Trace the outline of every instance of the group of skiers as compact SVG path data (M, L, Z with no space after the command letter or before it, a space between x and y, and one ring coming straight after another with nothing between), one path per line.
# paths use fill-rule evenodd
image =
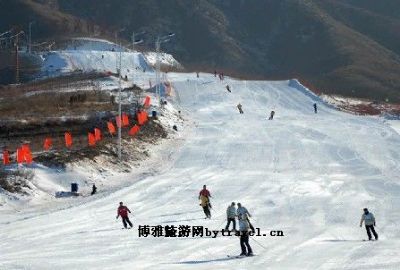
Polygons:
M240 239L241 252L240 256L252 256L253 252L251 247L249 243L249 231L255 232L255 229L251 223L249 219L251 216L247 209L239 203L237 204L238 208L236 209L235 202L232 202L230 206L229 205L226 212L227 216L227 224L224 230L228 231L231 223L233 224L233 231L236 232L236 218L238 218L239 225ZM211 205L210 201L211 195L210 191L206 189L208 188L204 185L202 190L200 190L198 197L200 201L200 205L203 209L206 216L205 218L211 219L211 215L210 211Z
M238 220L241 252L239 256L253 256L253 251L249 243L250 232L255 233L255 229L250 220L251 215L247 209L239 203L237 203L237 209L234 201L228 207L226 211L227 221L225 228L226 231L229 231L230 224L232 223L233 227L232 231L237 232L236 221L236 217ZM378 235L375 230L376 223L374 215L366 208L364 208L360 223L360 228L364 222L369 241L372 239L371 231L376 241L378 239ZM205 184L199 194L200 204L203 209L207 219L211 218L210 210L211 206L210 201L211 195ZM122 222L125 229L127 229L129 224L131 229L133 226L128 216L131 212L127 206L123 205L121 201L117 210L116 220L121 216Z
M255 230L249 219L251 216L247 209L238 202L238 207L236 210L235 202L232 202L228 207L226 211L227 217L227 224L224 230L229 230L230 225L232 221L233 227L233 231L237 232L236 227L236 218L238 218L239 226L240 238L241 254L238 256L252 256L253 252L251 247L249 243L249 231L255 232Z

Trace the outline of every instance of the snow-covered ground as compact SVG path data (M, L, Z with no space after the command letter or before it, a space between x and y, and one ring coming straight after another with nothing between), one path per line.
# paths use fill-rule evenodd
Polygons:
M31 210L29 205L11 211L6 207L0 210L0 269L313 269L399 269L400 232L398 228L400 196L400 135L379 118L350 115L336 110L292 82L239 81L228 78L223 84L212 75L201 74L198 80L194 74L168 74L177 94L175 104L194 124L184 130L185 143L161 147L153 164L140 173L110 175L106 181L120 181L121 176L129 180L129 184L119 189L112 189L96 196L78 199L76 203L70 203L61 209L50 202L38 210ZM270 230L283 230L285 237L252 237L250 242L257 256L243 259L226 258L240 252L238 237L139 238L137 227L141 225L182 225L205 226L210 229L219 230L225 226L225 209L233 201L243 203L253 216L252 223L268 235ZM363 242L366 237L365 229L358 226L363 207L368 207L377 217L377 229L381 239L377 242ZM133 212L134 230L121 230L120 220L115 221L116 209L119 201L123 201ZM212 220L204 220L197 197L203 183L207 185L212 194ZM272 122L266 119L272 109L277 113ZM244 115L238 114L236 106L239 102L243 105ZM314 115L312 105L316 101L320 112ZM231 85L232 93L227 93L225 83Z
M156 63L156 53L152 52L141 53L136 51L134 52L128 49L115 44L109 41L100 39L78 38L73 40L66 46L64 50L45 52L41 53L42 63L42 76L55 76L76 71L89 72L109 72L116 73L119 68L119 60L121 56L121 73L123 77L131 78L135 77L134 72L139 74L147 72L149 78L154 72L153 67ZM162 66L169 66L177 68L181 67L180 63L171 55L166 53L160 53L160 61Z

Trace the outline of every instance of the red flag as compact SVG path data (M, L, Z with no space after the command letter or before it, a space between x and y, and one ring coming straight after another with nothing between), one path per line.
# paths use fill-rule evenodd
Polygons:
M137 133L139 132L140 128L138 125L134 125L129 131L129 135L133 136Z
M22 149L23 154L23 158L26 163L31 164L33 160L32 155L30 148L28 144L24 144L21 149Z
M46 137L48 138L45 138L43 147L44 149L44 150L48 151L52 146L52 139L50 137Z
M137 113L137 116L138 124L141 125L145 124L148 120L148 117L146 112L145 111L141 111Z
M72 145L73 140L72 142L72 136L69 132L65 132L65 144L67 148L70 148Z
M127 114L123 113L122 116L122 126L124 127L129 126L129 118Z
M110 122L107 122L108 129L110 134L112 135L116 133L116 129L113 123L109 121Z
M88 135L88 142L89 146L95 146L96 144L96 139L94 134L89 132Z
M10 163L10 159L8 150L3 150L3 165L9 165Z
M95 140L98 141L102 140L101 139L101 130L97 128L95 128L94 131Z
M146 96L144 103L144 107L147 108L150 106L151 100L150 96Z
M18 148L16 153L17 157L17 162L18 164L22 164L24 161L24 153L22 147Z

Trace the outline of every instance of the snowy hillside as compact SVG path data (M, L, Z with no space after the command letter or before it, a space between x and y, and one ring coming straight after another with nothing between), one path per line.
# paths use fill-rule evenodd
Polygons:
M128 180L124 188L106 190L97 196L81 198L62 207L58 204L49 203L45 205L10 208L0 208L0 269L311 269L398 269L400 265L398 253L400 246L398 223L400 216L397 208L400 203L400 135L380 118L355 116L335 110L294 81L267 82L263 81L241 81L228 78L223 83L212 75L202 73L197 80L195 74L168 74L168 79L173 85L176 95L173 105L190 120L181 133L184 140L158 148L153 163L144 170L123 176L119 174L106 176L109 182L120 181L122 176ZM138 225L178 225L204 226L211 230L221 230L226 224L226 208L232 201L244 204L252 215L252 224L268 235L249 239L256 257L233 259L226 256L240 254L239 239L234 236L171 238L138 237ZM376 242L361 241L366 237L365 229L357 227L364 207L368 207L376 216L380 240ZM212 193L212 220L205 220L197 196L204 183ZM133 230L122 230L120 220L115 220L117 205L122 200L132 211ZM270 230L283 230L284 237L269 237ZM273 121L267 121L271 109L277 112ZM239 114L235 106L240 102L243 106L244 114ZM313 113L313 102L318 104L318 114ZM233 93L226 91L226 83Z
M100 39L78 38L73 40L62 50L47 52L42 54L42 75L57 75L74 71L78 71L89 72L93 71L100 72L109 72L116 73L118 68L117 63L119 63L120 51L122 60L121 67L121 72L123 77L132 75L134 69L140 72L152 72L156 61L156 53L152 52L141 53L141 52L134 52L109 41ZM161 53L160 58L162 66L181 67L179 63L171 54Z

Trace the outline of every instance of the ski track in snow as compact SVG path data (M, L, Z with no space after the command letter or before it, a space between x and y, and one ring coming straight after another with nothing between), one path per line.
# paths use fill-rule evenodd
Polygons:
M314 114L312 105L315 101L310 95L289 86L289 82L240 81L228 78L222 83L211 75L202 73L197 80L194 74L173 74L167 74L179 98L179 106L194 124L183 145L171 160L168 154L159 159L163 168L150 174L134 175L131 184L98 197L83 199L82 203L55 210L49 204L35 215L17 211L11 221L0 215L0 269L365 269L400 269L398 222L400 215L396 208L400 202L400 135L378 118L356 116L337 111L319 101L319 114ZM225 209L233 201L243 203L253 216L252 223L262 231L283 230L285 237L253 237L250 242L257 256L238 260L227 258L228 254L240 254L239 240L235 237L199 238L138 238L137 225L201 225L218 231L225 226ZM366 237L365 229L357 227L364 207L368 207L376 215L380 242L362 242ZM207 184L212 194L212 220L204 220L197 196L203 184ZM122 200L132 211L133 230L121 230L121 220L115 221L117 203ZM245 114L240 115L235 107L240 101ZM277 111L273 121L266 120L271 110ZM230 84L233 93L226 92L225 85Z

